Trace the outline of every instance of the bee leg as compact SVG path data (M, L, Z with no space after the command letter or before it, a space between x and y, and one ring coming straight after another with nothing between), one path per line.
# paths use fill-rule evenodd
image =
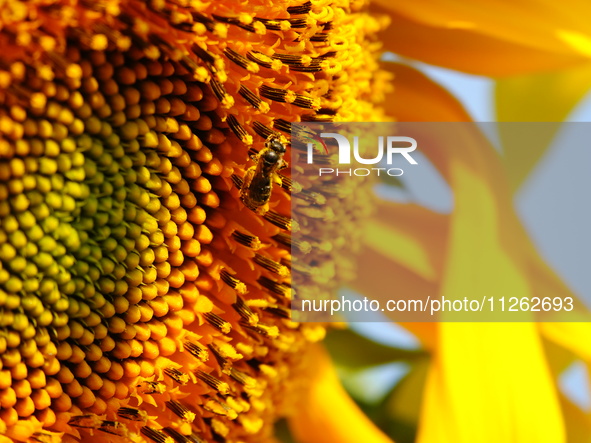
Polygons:
M268 212L269 208L269 204L267 203L265 203L265 204L256 208L255 212L259 215L263 216Z
M279 185L277 186L282 186L283 181L280 175L278 174L274 174L273 179L274 184Z

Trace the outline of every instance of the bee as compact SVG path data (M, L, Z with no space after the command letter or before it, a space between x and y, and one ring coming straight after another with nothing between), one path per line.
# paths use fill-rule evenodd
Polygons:
M274 183L281 187L282 181L278 172L289 165L282 159L286 151L286 147L280 140L279 135L271 134L265 142L265 147L256 155L253 158L255 165L249 168L245 174L240 192L240 198L247 207L260 215L264 215L268 210L268 206Z

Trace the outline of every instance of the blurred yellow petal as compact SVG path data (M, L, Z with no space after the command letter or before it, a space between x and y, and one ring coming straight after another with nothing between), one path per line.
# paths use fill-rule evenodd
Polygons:
M406 294L419 294L423 297L437 298L438 283L444 264L444 255L448 225L446 215L436 213L426 208L412 204L403 204L386 201L377 202L375 210L379 221L392 220L392 223L387 225L374 221L366 230L364 249L358 260L356 278L351 284L354 289L363 294L375 299L385 296L384 288L390 286L392 281L397 281L397 291ZM427 349L432 349L435 344L436 323L400 322L400 324L416 336ZM388 273L381 272L388 268ZM377 268L374 263L380 264Z
M538 327L542 336L581 359L591 363L591 323L587 322L539 322ZM537 255L532 254L530 258L530 267L532 291L534 295L541 298L567 297L572 297L576 306L583 306L584 302L577 297L551 268Z
M425 390L419 442L497 442L501 441L558 443L564 441L564 430L553 378L546 361L537 326L531 323L508 324L472 323L467 324L439 323L435 358ZM434 164L453 190L455 207L449 219L450 227L446 250L442 251L446 265L438 294L450 299L478 296L487 297L509 294L518 297L529 297L532 291L528 267L530 254L535 253L514 212L509 191L498 178L503 176L503 166L499 156L482 135L470 130L438 134L436 141L422 147L422 151ZM433 121L432 114L444 121L458 121L464 116L460 105L440 87L415 71L403 67L403 93L407 98L415 96L421 91L426 91L432 102L425 106L391 108L395 117L407 120Z
M444 264L441 252L445 250L445 243L448 223L446 216L414 204L399 204L392 202L380 202L375 209L378 216L376 221L371 222L365 231L364 241L366 246L370 247L395 260L429 281L436 281L439 277Z
M591 5L581 0L571 0L566 4L543 0L523 2L500 2L491 0L474 2L451 0L442 1L424 0L409 2L392 2L388 0L376 0L376 10L387 13L392 21L383 38L386 49L407 57L450 68L476 74L495 76L511 75L560 68L587 61L591 56L591 26L588 18L591 14Z
M495 95L497 119L502 122L562 122L591 88L591 63L575 68L539 74L506 78L497 81ZM535 132L528 131L528 140L521 140L515 137L513 127L500 124L499 129L508 176L512 188L515 192L525 180L547 150L560 126L556 124L540 124Z
M568 350L580 358L585 360L591 363L591 323L575 322L563 322L559 323L539 323L540 332L548 339Z
M314 363L314 372L310 373L309 383L306 390L302 393L301 404L296 410L295 415L290 418L290 426L296 440L300 443L360 443L393 443L390 439L372 423L349 396L341 385L336 372L326 352L317 344L310 352Z
M579 407L574 404L563 395L561 395L560 398L562 407L564 414L567 431L567 441L570 443L589 443L591 440L591 415L587 412L583 412Z
M508 324L482 323L441 323L440 328L440 339L436 356L426 386L418 443L465 443L480 442L559 443L565 441L563 424L556 394L550 372L544 363L544 356L535 325L527 323Z
M380 297L390 297L384 293L384 288L390 287L394 280L398 292L406 294L419 294L423 297L429 296L433 298L437 297L438 285L433 282L429 282L391 257L386 256L371 248L364 248L360 254L356 269L357 273L355 280L349 283L353 289L362 294L374 299L380 299ZM436 345L437 323L400 322L400 324L416 336L427 350L432 350ZM388 273L381 272L383 268L388 268ZM377 268L374 263L381 263Z
M439 340L434 371L438 371L444 387L430 388L428 384L420 441L487 442L509 441L528 442L546 441L556 443L564 441L562 420L550 373L541 347L536 325L528 323L518 324L466 324L440 323L439 328ZM495 152L474 134L456 134L455 143L444 143L448 150L445 164L437 165L447 176L454 193L455 209L451 216L451 230L446 258L447 268L442 282L441 295L450 300L476 295L486 298L507 294L520 298L530 296L530 290L527 276L523 271L522 242L510 242L521 230L512 210L508 196L494 181L500 176L500 162ZM447 406L444 410L450 414L446 430L439 430L432 423L442 419L432 416L441 412L442 401Z
M447 91L435 83L421 72L409 66L397 63L383 63L382 68L394 75L394 91L389 93L384 103L385 112L399 121L421 122L470 121L470 117L458 101Z

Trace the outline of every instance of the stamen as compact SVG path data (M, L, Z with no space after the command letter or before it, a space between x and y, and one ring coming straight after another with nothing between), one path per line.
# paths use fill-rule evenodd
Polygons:
M278 57L276 58L280 60L284 63L289 66L290 71L303 72L312 73L319 72L323 71L324 68L322 64L322 60L314 59L308 63L299 62L295 61L286 61L282 60ZM277 56L272 56L275 58Z
M232 96L227 93L223 84L216 79L212 77L210 84L214 93L216 97L224 108L229 108L234 105L234 100Z
M301 5L297 6L292 6L287 8L287 12L291 15L295 15L306 14L311 11L312 7L312 5L311 1L307 1Z
M276 102L287 103L288 90L280 88L274 88L264 84L260 88L260 94L264 97Z
M228 17L220 16L212 13L212 17L216 20L220 22L237 26L250 32L256 33L256 28L252 25L244 23L238 18L232 17Z
M277 20L269 19L254 17L253 20L260 22L269 30L281 31L289 29L299 29L307 27L307 20L302 18L292 19L287 19Z
M232 326L231 324L216 314L209 312L203 314L204 318L213 326L221 332L225 334L229 334L231 332Z
M215 22L211 19L205 15L199 12L195 11L191 11L192 18L197 22L202 23L206 28L209 32L214 32L215 26Z
M250 388L255 388L257 384L256 380L252 377L247 374L232 367L231 371L230 376L239 383Z
M280 276L281 277L285 277L289 275L289 269L286 267L260 254L256 253L254 257L254 261L262 267Z
M257 121L254 121L252 125L256 133L260 136L265 139L267 139L272 135L277 134L272 130L263 124Z
M191 48L195 54L207 64L209 65L213 65L215 61L215 57L210 53L197 44L196 43L191 46Z
M238 92L246 101L256 109L264 113L268 112L269 108L268 104L264 102L253 92L249 88L242 84L241 84L240 88Z
M217 391L223 395L227 395L231 392L228 384L201 370L197 370L195 373L196 377L201 380L213 389Z
M133 421L142 421L144 422L148 419L147 414L145 411L134 408L128 407L122 407L116 412L119 417Z
M144 435L152 440L157 443L174 443L174 440L170 437L166 436L164 433L159 430L154 429L146 426L143 426L140 431Z
M262 247L262 243L258 237L251 235L236 230L232 232L232 236L237 242L251 249L256 250L260 249Z
M301 94L293 93L292 91L279 88L274 88L263 84L260 88L260 94L264 97L277 102L286 103L290 103L296 106L309 109L316 109L320 107L319 100Z
M262 308L265 311L284 319L291 319L291 311L288 309L282 307L276 306L271 306Z
M229 286L237 292L237 294L242 295L246 294L248 291L246 285L238 279L232 276L227 269L223 269L220 273L220 277L222 281L223 281Z
M282 297L291 298L291 288L284 283L279 283L264 276L261 276L257 281L260 285L271 291L273 293Z
M161 394L165 392L166 388L164 385L158 382L148 381L144 381L137 387L141 387L142 389L140 392L144 394Z
M246 329L250 330L256 333L269 338L276 338L280 335L277 326L269 326L261 324L253 325L249 325L243 322L239 323Z
M224 373L229 373L230 370L232 366L232 362L224 357L221 353L219 349L214 344L210 344L209 347L217 361L220 366L221 371Z
M242 318L250 324L257 324L259 320L258 315L253 312L250 307L246 305L244 301L241 297L237 296L237 302L231 305L239 314Z
M122 437L127 437L128 433L128 429L123 423L112 421L104 420L99 428L100 431L114 435Z
M75 416L70 418L68 424L75 427L91 429L97 429L102 425L102 421L97 415L93 414L87 414L85 415Z
M181 403L175 400L170 400L165 403L168 408L180 418L184 421L188 423L192 423L196 418L196 414L188 409L188 408Z
M174 429L169 427L167 427L163 428L164 433L165 432L171 437L173 438L176 443L189 443L190 441L186 436L178 432L178 431Z
M259 70L259 66L255 63L249 60L245 57L237 52L227 47L224 51L224 55L231 61L241 67L252 73L257 73Z
M320 107L320 103L318 99L314 99L300 94L296 94L296 98L293 102L294 105L302 108L313 109L317 109Z
M273 126L277 129L285 133L291 134L291 123L283 119L275 119L274 122Z
M335 116L334 115L324 114L303 114L305 115L301 115L301 121L304 122L333 122L335 118Z
M322 205L326 204L326 196L320 193L308 190L301 190L300 192L292 194L294 198L298 198L316 205Z
M189 435L184 435L180 433L175 429L168 427L162 429L169 435L173 438L176 443L204 443L206 442L193 433Z
M193 74L196 79L200 81L205 82L209 81L211 77L206 68L198 64L192 59L186 55L183 55L179 62L186 69Z
M32 435L31 434L30 440L33 441L40 443L56 443L61 442L61 439L58 434L46 432L37 432Z
M190 379L189 380L189 375L173 367L166 367L163 372L176 382L182 385L184 385L188 383Z
M323 43L327 42L329 38L329 34L323 33L316 33L310 37L310 41L313 42L319 42Z
M311 244L307 241L298 239L294 239L290 234L285 233L281 233L271 237L276 241L290 248L295 247L303 254L307 254L311 252L312 248Z
M246 57L251 61L265 68L279 70L281 66L281 62L278 60L268 56L267 55L257 51L247 51Z
M264 216L265 219L274 225L285 230L296 232L300 229L296 222L289 218L281 215L274 211L268 211Z
M211 398L202 406L205 410L221 416L227 416L230 420L234 420L238 416L237 412L224 402L215 398Z
M229 115L227 119L228 124L230 128L234 133L243 143L250 146L253 142L252 136L247 132L234 115Z
M204 362L208 361L209 356L207 350L204 346L197 342L194 342L187 340L184 343L184 348L195 357Z
M189 440L192 443L205 443L205 440L204 440L199 437L194 433L189 434L191 435L186 436Z

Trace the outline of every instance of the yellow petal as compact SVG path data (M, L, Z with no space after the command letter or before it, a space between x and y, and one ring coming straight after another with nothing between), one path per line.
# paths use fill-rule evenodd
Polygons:
M567 349L580 358L585 360L591 363L591 324L579 322L564 322L560 323L539 323L540 332L548 339L566 349Z
M567 4L541 0L531 2L500 2L492 0L473 2L454 0L437 1L431 0L422 0L410 2L392 2L388 0L377 0L376 10L387 13L392 21L383 38L386 49L407 57L471 73L494 76L511 75L553 69L585 62L591 55L591 27L587 18L591 13L591 4L582 0L570 0Z
M470 443L474 442L485 443L511 442L528 443L558 443L566 441L558 402L551 375L545 363L542 346L534 324L526 323L501 324L491 323L442 323L440 327L440 338L437 355L431 368L426 387L418 443Z
M393 443L390 439L372 423L349 396L341 385L336 372L325 350L316 344L315 348L311 350L314 370L310 375L308 389L302 393L301 403L296 410L296 414L290 418L290 427L298 443L331 443L335 442L344 443Z
M384 287L390 287L393 281L397 282L396 290L406 294L419 294L423 297L437 297L438 285L432 282L427 281L405 267L378 252L368 248L359 255L359 262L356 269L357 273L356 279L350 283L351 287L358 292L373 299L379 299L390 296L388 294L384 295ZM432 350L436 345L437 324L432 322L424 323L418 322L398 323L415 335L426 349ZM390 272L385 273L375 267L372 263L382 263ZM389 312L383 312L387 316Z
M537 326L530 323L508 324L480 323L476 324L439 323L435 358L424 393L425 405L422 413L419 442L560 442L564 441L564 430L553 380L543 352ZM498 179L504 175L501 159L480 133L455 127L454 131L439 134L435 141L423 146L422 151L434 164L453 189L455 207L449 219L450 227L444 256L446 265L438 294L450 299L469 297L497 297L502 294L520 297L531 296L528 267L530 254L535 253L513 210L509 191ZM461 109L445 91L426 78L406 69L407 84L428 91L428 95L434 102L424 109L420 106L412 111L396 108L406 119L424 111L423 121L430 121L430 109L444 121L456 121L462 114Z
M495 98L498 122L562 122L591 87L591 63L579 67L546 73L500 79L496 84ZM517 190L544 154L560 126L556 124L536 125L536 131L528 131L527 147L522 140L515 136L515 129L510 125L499 125L499 129L508 176L513 190Z
M456 99L448 92L419 71L406 65L388 62L383 64L382 68L394 75L394 91L388 94L383 106L387 114L393 117L398 121L421 122L470 121L470 116Z
M399 204L392 202L379 202L374 210L378 215L375 220L369 223L365 230L364 240L366 246L375 250L408 268L428 281L435 281L439 278L444 264L441 252L445 250L446 245L447 217L420 206L412 204Z
M565 422L567 430L568 443L589 443L591 434L591 417L589 413L585 413L563 395L561 394L560 398L563 411L564 411Z
M540 322L538 326L541 335L553 343L568 351L580 359L591 362L591 323L587 322L562 322L558 323ZM572 297L574 301L574 306L584 306L584 302L578 298L548 265L537 255L532 254L530 258L530 267L532 291L534 295L541 298L568 297ZM564 355L559 358L564 361Z

